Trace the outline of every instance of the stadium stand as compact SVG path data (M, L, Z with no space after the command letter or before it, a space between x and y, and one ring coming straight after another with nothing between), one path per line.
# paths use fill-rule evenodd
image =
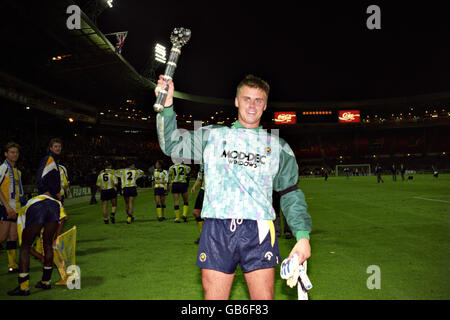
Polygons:
M152 109L154 83L137 72L121 55L114 52L114 46L88 16L82 15L82 29L70 31L65 26L64 9L74 1L62 0L52 4L26 5L19 2L4 2L14 19L4 19L1 23L5 34L14 29L14 37L5 36L4 45L10 49L0 51L0 59L10 62L2 65L0 72L0 111L14 120L0 126L0 141L2 145L13 139L22 146L19 166L23 171L24 184L32 184L38 161L46 151L46 145L51 137L61 137L64 142L63 162L68 168L72 183L82 185L87 183L87 176L92 168L97 168L106 159L114 161L117 166L122 166L127 159L136 159L142 168L148 168L158 159L171 160L162 154L157 141L155 126L155 115ZM448 107L450 92L440 92L408 97L382 98L354 101L269 103L269 108L263 119L264 128L280 130L280 135L288 141L297 156L302 176L327 168L331 172L337 164L368 163L374 165L379 162L385 169L393 163L404 163L408 168L421 172L429 172L433 163L442 171L450 171L450 113ZM232 100L195 96L176 92L179 127L193 129L195 120L202 121L202 125L217 124L229 125L237 119ZM317 118L314 122L300 121L292 125L275 125L273 119L273 111L302 111L315 108L319 104L323 110L333 110L334 120ZM347 108L361 110L361 123L337 123L336 111ZM31 53L23 46L25 40L28 47L46 48L45 52ZM35 28L23 28L32 19ZM83 5L88 1L79 1Z

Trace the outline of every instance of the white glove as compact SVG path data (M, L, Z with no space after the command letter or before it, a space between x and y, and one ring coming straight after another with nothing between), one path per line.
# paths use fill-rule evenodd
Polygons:
M308 292L312 287L311 283L306 273L306 269L307 265L305 260L303 264L299 265L298 255L294 254L291 259L286 258L283 261L280 268L280 274L282 279L287 280L287 285L292 288L296 286L300 276L300 280L302 283L302 285Z

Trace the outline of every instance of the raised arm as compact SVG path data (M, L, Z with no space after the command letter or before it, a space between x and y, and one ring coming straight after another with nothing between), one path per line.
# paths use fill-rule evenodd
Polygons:
M164 110L157 115L157 121L156 121L159 144L163 153L175 159L176 158L190 159L200 163L201 160L204 147L205 147L210 127L201 127L193 131L194 130L179 129L177 125L176 115L173 106L173 99L174 85L171 80L167 81L164 80L163 76L160 76L155 91L155 96L168 85L167 96L164 106Z

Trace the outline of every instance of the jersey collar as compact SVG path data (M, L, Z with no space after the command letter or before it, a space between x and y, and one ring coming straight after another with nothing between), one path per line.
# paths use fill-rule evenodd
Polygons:
M232 124L233 129L234 128L242 128L252 130L259 130L263 128L262 126L259 126L255 128L247 128L243 125L237 120Z

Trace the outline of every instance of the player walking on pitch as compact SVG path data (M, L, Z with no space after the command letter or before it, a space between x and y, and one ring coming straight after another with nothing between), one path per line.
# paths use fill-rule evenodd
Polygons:
M104 171L98 175L97 182L96 184L100 191L101 196L100 197L102 202L104 223L108 225L109 221L107 212L108 210L108 201L111 201L111 206L112 204L110 219L112 224L116 223L115 222L115 215L117 207L117 193L116 189L118 182L117 178L114 173L111 163L106 162Z
M179 206L180 199L180 195L182 196L184 203L183 208L183 212L182 217L184 222L187 222L187 214L189 205L188 200L188 175L192 169L182 162L181 163L172 165L169 169L169 179L172 184L172 192L174 200L174 209L176 218L174 222L176 223L180 223L180 204Z
M234 105L238 108L238 120L231 127L219 126L210 126L199 129L195 132L189 131L190 139L172 141L171 134L178 129L173 104L174 83L160 76L155 92L162 90L168 85L168 92L163 111L157 115L157 130L160 146L164 153L175 158L180 157L179 143L187 145L191 151L191 159L203 160L205 175L205 194L201 217L205 218L199 245L197 263L202 270L202 281L205 299L228 299L237 266L239 263L246 279L251 299L274 299L274 287L275 267L280 261L278 245L273 222L275 215L271 198L273 189L281 193L281 206L289 225L296 236L297 242L290 254L290 258L296 255L299 265L311 256L309 234L311 230L311 222L303 192L297 188L298 178L298 166L293 152L286 142L274 134L268 134L260 125L261 116L267 107L269 85L261 79L249 74L238 86Z
M156 206L158 221L162 222L161 221L165 220L164 214L165 208L165 193L168 187L168 177L169 175L167 171L163 169L162 161L158 160L155 165L155 169L153 173L154 185L154 194Z
M121 178L123 191L123 196L125 201L127 218L127 224L131 224L134 220L133 214L134 210L134 200L137 195L137 187L136 180L142 176L144 176L144 172L141 170L136 168L134 163L131 163L129 168L118 170L116 171L119 178Z

